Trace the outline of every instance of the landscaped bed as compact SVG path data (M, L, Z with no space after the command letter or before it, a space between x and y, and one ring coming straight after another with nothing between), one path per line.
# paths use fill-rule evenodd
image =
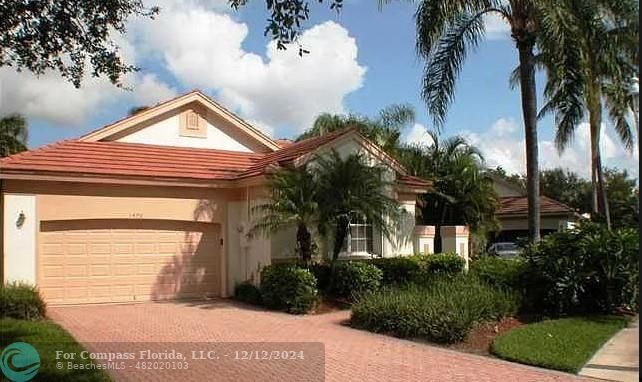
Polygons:
M110 381L108 375L102 370L97 370L92 367L92 361L88 359L80 359L80 354L84 349L64 329L52 322L47 320L28 321L9 318L2 318L0 322L0 347L4 348L8 345L15 342L25 342L31 345L38 351L40 358L40 366L36 376L36 380L57 381ZM76 359L72 362L77 365L77 369L69 369L65 361L62 368L57 368L56 351L76 354Z
M492 353L500 357L511 361L574 373L578 371L607 340L613 336L616 332L625 327L628 320L624 317L616 316L596 316L594 317L580 317L551 320L520 326L498 337L493 343L491 349Z

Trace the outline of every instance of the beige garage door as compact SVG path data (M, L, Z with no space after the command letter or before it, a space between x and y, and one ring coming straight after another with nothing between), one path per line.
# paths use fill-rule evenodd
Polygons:
M154 220L98 219L96 220L48 221L41 222L39 241L38 278L41 291L47 302L54 304L66 304L104 302L124 302L217 296L220 289L220 226L214 224L174 221Z

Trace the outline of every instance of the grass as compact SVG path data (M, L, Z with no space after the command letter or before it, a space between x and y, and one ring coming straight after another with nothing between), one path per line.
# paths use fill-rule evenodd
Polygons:
M579 371L582 367L606 341L627 324L628 320L624 317L612 316L598 316L594 317L579 317L549 320L522 326L512 330L498 337L491 346L491 352L503 359L541 367L575 373Z
M92 365L92 360L78 359L84 348L74 340L72 336L59 326L52 322L46 320L32 321L18 320L10 318L0 319L0 347L3 348L14 342L26 342L35 347L40 356L40 367L36 376L36 380L57 381L110 381L108 376L103 370L87 369L80 368ZM74 362L79 369L69 370L66 366L60 369L56 367L56 354L58 350L68 353L75 353L77 358Z

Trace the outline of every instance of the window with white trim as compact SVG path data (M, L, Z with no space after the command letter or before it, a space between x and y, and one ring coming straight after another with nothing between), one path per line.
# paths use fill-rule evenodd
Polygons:
M373 229L372 224L368 223L365 219L361 219L357 220L354 220L350 222L348 233L344 247L344 251L349 254L360 253L367 254L373 253Z

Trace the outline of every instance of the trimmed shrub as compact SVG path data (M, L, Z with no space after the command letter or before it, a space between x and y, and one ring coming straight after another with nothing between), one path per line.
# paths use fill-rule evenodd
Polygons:
M403 284L410 282L419 274L422 268L420 262L411 257L394 257L390 258L377 258L370 261L370 263L374 265L382 271L382 282L384 285Z
M260 305L262 302L261 293L259 289L249 281L246 281L236 285L234 292L234 298L239 301L255 305Z
M425 264L425 269L428 274L449 275L455 275L463 272L465 267L465 260L456 253L442 253L438 254L426 255L424 260Z
M335 264L331 279L331 292L335 297L353 299L360 294L376 290L380 287L383 273L380 269L373 265L366 262L358 262L349 261Z
M265 306L272 309L281 310L295 314L302 314L311 310L316 304L318 300L317 281L309 270L294 265L286 264L276 264L264 267L261 272L261 284L260 288L262 300Z
M314 263L307 266L307 267L317 280L317 287L319 291L326 291L329 286L330 281L331 269L331 265L324 263Z
M35 286L25 283L17 282L14 282L3 285L0 289L0 318L10 318L26 320L36 320L43 319L46 314L46 305L41 296L38 290Z
M520 302L516 294L493 287L470 276L461 275L453 277L436 277L429 286L412 284L402 288L390 287L361 296L352 306L351 326L377 332L388 333L402 337L417 337L440 343L454 343L464 339L477 322L501 318L515 313Z
M621 308L638 310L639 285L639 265L638 261L639 245L638 230L622 229L609 231L603 226L592 223L583 223L575 229L549 235L538 243L527 247L524 254L526 262L521 282L524 289L525 308L529 311L553 315L580 314L609 312Z
M484 256L472 262L470 266L470 272L481 280L497 287L505 288L515 290L520 290L520 278L524 268L524 262L520 259L506 259L494 256Z

